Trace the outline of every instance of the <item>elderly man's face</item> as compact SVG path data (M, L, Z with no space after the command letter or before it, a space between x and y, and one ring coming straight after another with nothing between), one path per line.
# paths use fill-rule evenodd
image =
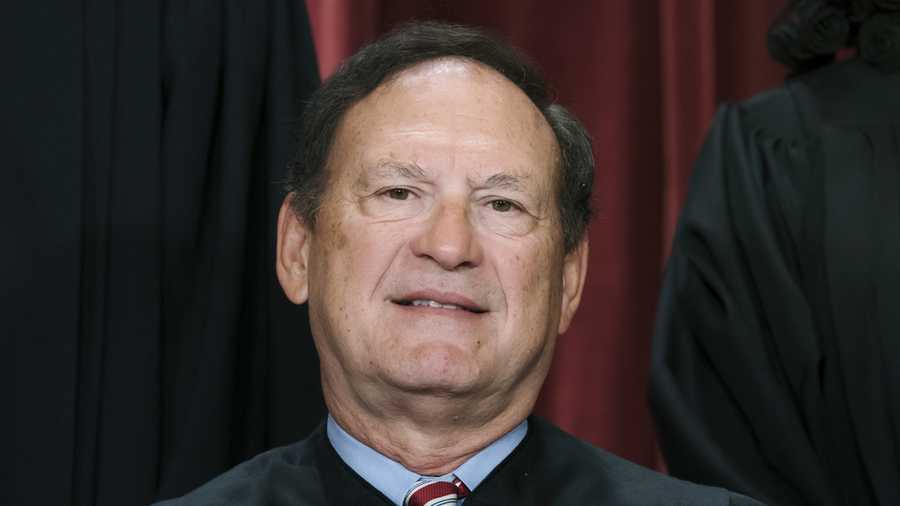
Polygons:
M299 304L309 298L310 320L327 382L330 375L358 390L384 387L399 391L501 398L519 389L535 396L549 365L556 336L567 327L580 297L587 245L565 256L555 190L558 150L552 130L530 100L513 84L492 70L460 60L446 59L424 63L402 73L348 110L338 130L329 161L329 185L313 231L283 208L279 233L279 275L288 296Z

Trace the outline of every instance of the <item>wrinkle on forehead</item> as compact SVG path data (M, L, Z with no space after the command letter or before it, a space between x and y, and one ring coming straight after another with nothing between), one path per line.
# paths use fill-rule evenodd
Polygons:
M484 120L488 113L502 114L502 109L509 108L523 113L518 121L505 124L504 133L507 138L514 139L534 133L550 141L552 163L555 169L559 167L560 149L555 133L544 115L529 97L514 83L494 69L480 62L460 57L449 56L425 61L397 73L381 84L368 96L352 107L357 108L365 102L391 110L396 104L397 94L411 93L413 100L429 97L431 89L438 93L447 93L440 85L447 81L460 80L483 85L478 87L479 96L473 97L484 105L483 109L475 111L464 109L452 111L457 116ZM396 131L409 135L430 135L425 131L417 131L413 125L408 130L400 129Z
M506 104L513 107L522 107L530 112L527 122L517 125L508 125L507 134L511 137L523 134L527 129L542 133L551 139L552 149L551 156L555 182L560 175L558 170L562 167L561 152L556 135L545 116L524 91L514 83L494 69L478 61L460 57L449 56L426 61L413 66L398 73L378 87L371 95L386 95L393 87L406 87L412 89L431 86L436 79L459 77L469 78L475 81L492 82L501 86L483 89L482 92L491 91L493 104ZM467 115L461 111L456 111L457 115ZM381 97L373 96L374 101Z

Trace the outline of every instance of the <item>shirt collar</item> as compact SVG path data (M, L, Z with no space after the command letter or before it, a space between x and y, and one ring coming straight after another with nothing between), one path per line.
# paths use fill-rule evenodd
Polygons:
M401 465L362 443L341 428L329 413L326 430L328 439L342 460L365 480L397 505L401 505L404 497L409 488L421 478L434 479L436 477L424 477L407 469ZM453 471L439 479L448 479L455 474L472 491L490 474L490 472L512 452L524 438L527 432L527 420L523 420L519 425L477 453Z

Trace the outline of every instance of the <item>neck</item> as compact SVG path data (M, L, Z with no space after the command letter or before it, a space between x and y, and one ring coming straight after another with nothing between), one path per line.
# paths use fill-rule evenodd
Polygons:
M423 394L406 394L370 403L348 396L336 395L327 381L323 381L325 398L330 414L343 429L359 441L410 470L421 475L440 476L453 471L481 450L500 438L524 420L532 409L536 396L519 397L520 401L508 404L486 402L476 403L466 400ZM504 409L490 409L491 405L503 405ZM374 405L379 409L368 409Z

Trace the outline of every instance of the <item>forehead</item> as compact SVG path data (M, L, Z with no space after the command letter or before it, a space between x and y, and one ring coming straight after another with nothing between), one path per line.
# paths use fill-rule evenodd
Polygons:
M541 175L553 179L558 157L558 147L552 130L543 115L533 103L517 86L494 70L477 63L457 58L443 58L422 63L397 74L349 109L338 127L329 165L342 172L347 169L346 163L369 164L395 158L405 162L414 162L428 170L445 168L450 163L455 168L490 171L499 170L527 175Z

